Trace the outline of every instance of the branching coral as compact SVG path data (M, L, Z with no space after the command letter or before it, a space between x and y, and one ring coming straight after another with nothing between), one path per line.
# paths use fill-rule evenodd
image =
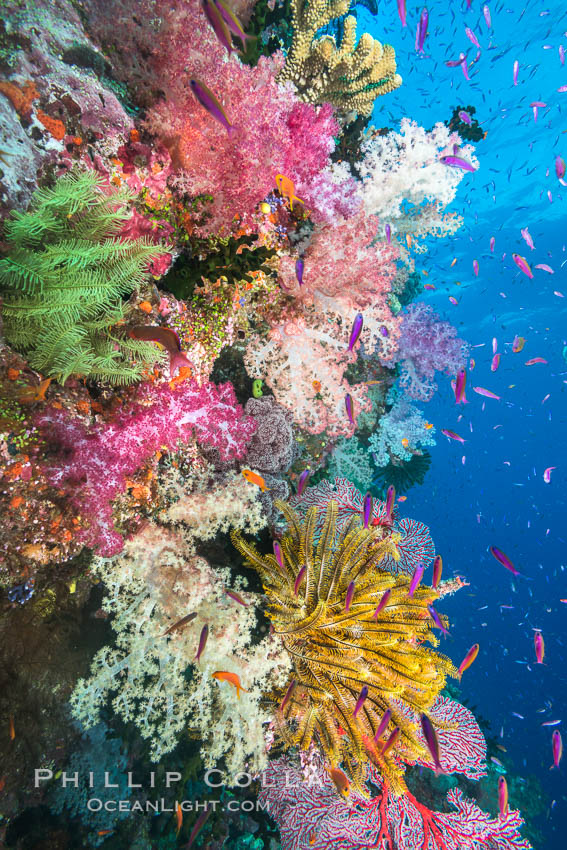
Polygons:
M156 248L144 240L118 239L116 234L129 214L126 205L131 196L128 192L103 193L101 181L93 171L66 175L57 182L54 189L37 190L28 213L15 213L6 226L10 252L0 263L0 283L5 289L2 311L6 340L17 349L26 352L32 367L63 382L72 374L99 379L112 383L128 383L140 379L144 367L161 359L154 345L127 338L111 329L126 315L122 298L143 281L149 261L156 253Z
M293 661L295 685L285 707L276 714L276 728L285 745L306 748L315 739L332 765L346 764L360 790L367 758L373 759L395 795L403 792L405 787L399 761L413 761L428 755L417 733L417 722L408 720L407 708L418 713L429 712L449 676L457 673L449 659L423 645L426 640L437 646L428 607L440 592L422 585L409 597L407 579L397 578L379 568L385 555L397 556L394 536L383 537L382 526L362 527L360 517L354 516L341 534L336 535L337 503L329 502L322 530L316 543L317 509L311 506L304 521L285 503L277 503L290 525L281 542L282 568L273 555L262 556L236 532L231 532L233 541L249 563L259 571L268 600L268 616ZM383 756L372 739L387 708L392 712L387 734L397 725L402 734L390 754ZM367 688L367 697L355 718L353 713L363 685ZM375 613L384 592L390 589L390 598L382 611Z
M395 50L389 45L383 45L365 32L356 45L356 17L348 16L344 22L344 34L339 48L333 36L328 35L315 39L316 33L334 19L346 14L349 10L350 0L314 0L308 3L303 0L291 0L293 38L284 67L279 76L280 81L292 80L302 99L314 103L329 102L346 112L354 110L361 114L370 114L376 97L392 91L401 85L401 77L396 74Z

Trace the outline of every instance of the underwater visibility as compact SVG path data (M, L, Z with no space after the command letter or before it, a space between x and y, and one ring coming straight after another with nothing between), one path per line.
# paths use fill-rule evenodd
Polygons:
M567 391L567 9L564 3L461 0L416 4L394 0L2 0L0 49L0 847L31 850L565 850L567 795L562 736L567 702L566 463Z

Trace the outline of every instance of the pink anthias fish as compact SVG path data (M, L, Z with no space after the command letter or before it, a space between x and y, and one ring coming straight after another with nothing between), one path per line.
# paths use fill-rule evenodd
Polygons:
M436 555L433 566L433 577L432 586L435 590L437 588L440 582L442 574L443 565L442 556L440 555Z
M462 69L464 75L468 82L470 79L468 72L467 55L466 53L460 53L459 60L450 60L445 62L446 66L451 67L456 67L460 65Z
M490 250L493 254L494 251L495 243L495 237L491 237L490 242Z
M430 719L427 714L421 714L421 726L423 735L433 762L435 766L435 774L438 775L444 772L440 760L440 748L436 732Z
M194 661L200 661L200 658L206 646L209 630L208 624L205 624L202 629L199 641L197 652Z
M545 483L550 483L551 477L551 472L557 467L554 466L546 468L543 474L543 478Z
M521 229L521 234L524 240L528 246L531 250L535 250L535 246L532 238L527 227Z
M483 13L486 24L489 29L493 28L492 27L492 24L490 10L488 6L484 4L483 9Z
M559 56L561 65L564 65L565 61L565 51L562 44L559 47Z
M211 90L203 83L196 79L192 79L188 82L198 102L220 123L225 127L230 137L235 131L235 127L229 120L221 104Z
M461 157L453 155L449 155L440 157L440 162L450 167L457 168L471 172L475 172L476 168L469 162Z
M523 337L516 335L513 342L512 350L514 353L518 353L522 351L526 341Z
M492 340L492 350L493 354L497 353L498 344L497 339L495 336Z
M472 665L476 658L478 654L479 650L479 644L475 643L469 650L463 660L459 666L458 671L460 676Z
M446 636L450 635L447 629L446 629L441 620L439 615L433 606L431 604L427 606L429 613L435 624L442 632Z
M522 256L514 252L512 255L513 260L520 270L530 278L533 278L533 274L529 265L526 259Z
M399 17L401 21L403 27L406 27L406 0L397 0L397 5Z
M441 433L450 439L463 443L465 442L465 439L460 436L454 432L448 429L441 429Z
M499 776L498 781L498 804L501 818L505 818L508 813L508 791L507 784L506 780L504 776Z
M459 302L458 301L454 296L449 296L449 300L453 305L457 306Z
M302 566L297 575L294 585L294 595L297 596L301 584L305 575L307 568L306 565Z
M348 586L345 599L345 612L348 612L354 595L355 589L355 581L351 581Z
M359 312L354 318L348 348L349 351L352 351L355 345L359 338L363 328L363 314Z
M562 757L562 752L563 748L561 735L559 730L553 731L552 740L553 764L550 769L558 768Z
M490 546L489 550L493 557L503 566L511 572L516 576L521 575L521 574L514 566L510 559L500 550L494 546Z
M561 156L556 156L555 163L555 169L558 179L562 179L565 175L566 171L566 166L565 162Z
M536 264L534 267L535 269L542 270L548 273L553 274L554 274L554 271L549 265L545 264Z
M377 619L379 614L386 606L390 598L391 594L391 589L387 589L382 596L380 601L373 614L373 619Z
M473 391L478 394L487 398L496 400L500 400L500 396L499 396L492 392L482 387L472 387Z
M354 424L353 411L353 404L351 395L348 392L345 396L345 407L350 424Z
M392 713L390 709L387 709L384 714L380 723L375 733L374 738L374 743L377 743L380 738L387 728L390 721Z
M179 336L173 329L156 325L143 325L131 328L128 332L129 337L136 340L156 342L163 346L169 354L170 378L174 377L178 369L192 365L185 354L181 350L181 346Z
M466 383L467 374L465 369L461 369L457 375L455 383L455 399L457 404L466 403L465 395Z
M369 691L368 686L364 685L361 690L354 709L352 713L355 719L360 710L363 706L368 696Z
M479 265L478 260L474 259L473 262L473 271L476 277L477 276L478 278L479 269Z
M208 0L201 0L201 4L204 12L218 40L227 50L230 56L232 50L232 45L231 36L224 20L218 8Z
M415 48L418 53L423 52L423 47L425 39L427 35L428 19L428 11L426 7L424 7L421 14L416 33L416 37Z
M528 366L539 364L547 364L548 361L541 357L537 357L533 358L529 359L531 360L526 361L525 365Z
M494 372L499 368L501 355L499 353L495 353L492 359L491 366L491 371Z
M530 103L530 107L531 106L533 110L533 114L534 122L537 122L539 108L543 108L547 106L548 105L544 102L539 101L535 101Z
M514 60L513 71L513 83L516 87L518 78L519 66L518 60Z
M543 636L540 631L536 631L534 635L534 646L536 657L536 662L539 664L543 664L543 660L545 655L545 645L544 641Z
M416 568L412 577L409 587L408 591L408 595L411 599L414 593L422 578L424 572L424 568L422 564L419 564Z

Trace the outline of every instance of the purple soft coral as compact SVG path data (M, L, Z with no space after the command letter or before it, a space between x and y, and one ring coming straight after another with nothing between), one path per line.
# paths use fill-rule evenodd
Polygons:
M232 384L215 385L208 382L200 386L194 381L187 381L174 390L167 384L142 386L131 403L109 423L87 427L64 411L48 407L36 417L35 424L50 447L44 471L50 484L64 491L84 524L78 536L81 542L97 550L100 555L109 557L120 551L123 545L123 538L113 525L112 501L126 489L126 478L132 475L163 446L174 451L179 442L186 442L195 435L200 443L217 448L223 460L243 457L247 443L257 428L252 417L243 417L242 408L237 404Z

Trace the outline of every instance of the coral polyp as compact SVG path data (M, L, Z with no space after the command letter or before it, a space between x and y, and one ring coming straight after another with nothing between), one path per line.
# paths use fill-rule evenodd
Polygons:
M293 662L290 693L276 714L275 728L285 747L308 748L313 741L318 744L331 766L346 765L358 789L363 790L363 768L369 759L377 766L394 794L405 791L401 761L412 762L428 757L412 714L428 712L445 684L447 675L457 675L451 660L425 644L438 645L428 607L440 595L436 589L421 585L410 595L408 578L394 576L379 567L385 556L398 557L395 534L384 538L382 526L362 527L360 516L353 516L342 532L337 534L338 503L331 501L327 507L320 536L316 536L318 509L312 506L303 519L285 503L275 502L289 524L281 541L282 567L273 555L263 556L237 532L232 533L233 543L260 574L268 601L267 613ZM396 727L401 731L396 744L383 756L382 747ZM390 723L380 724L386 711L390 711ZM387 591L390 596L381 611L380 602ZM378 740L373 740L381 724L383 729ZM360 707L361 693L368 692Z

